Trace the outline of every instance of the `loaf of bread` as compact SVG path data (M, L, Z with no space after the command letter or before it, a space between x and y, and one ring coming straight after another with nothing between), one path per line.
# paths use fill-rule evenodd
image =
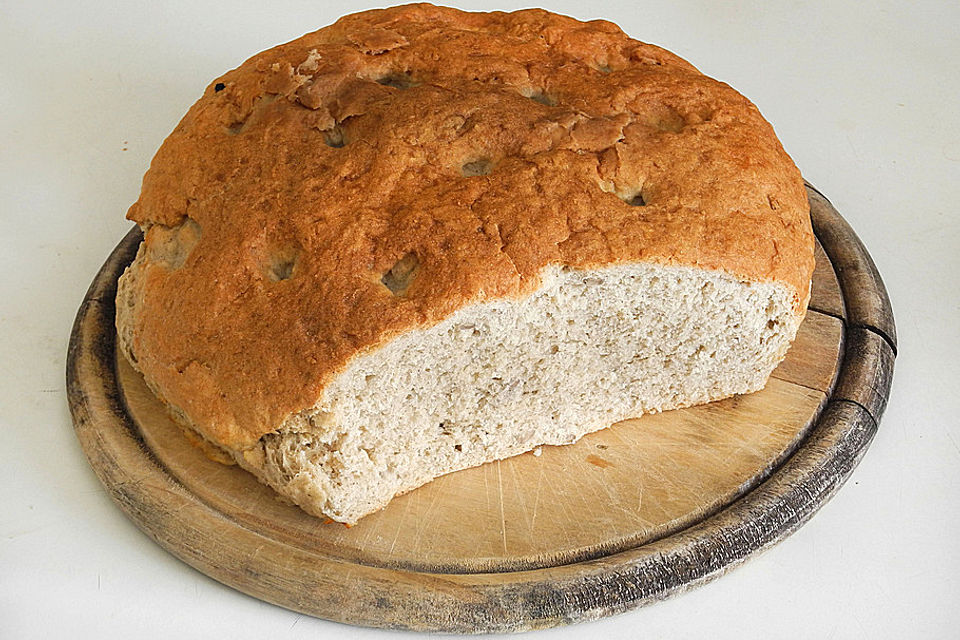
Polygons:
M307 511L350 524L437 476L551 444L569 443L623 419L760 390L785 354L806 311L814 259L807 200L800 174L757 109L734 90L661 48L630 39L609 21L583 22L539 10L473 14L424 4L360 13L260 54L214 81L159 148L128 216L144 229L144 243L119 283L116 314L120 348L180 424Z

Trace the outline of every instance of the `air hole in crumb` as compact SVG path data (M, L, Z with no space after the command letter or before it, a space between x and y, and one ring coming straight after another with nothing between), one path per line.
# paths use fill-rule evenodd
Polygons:
M633 206L646 206L647 203L640 192L636 193L623 199L628 205Z
M346 140L343 129L340 125L335 125L333 128L323 131L324 142L325 142L327 146L334 148L341 148L346 144Z
M403 295L409 287L413 280L419 267L420 262L415 253L409 252L398 261L382 276L381 281L394 295L399 296Z
M420 85L410 75L409 73L390 73L376 80L377 83L386 86L401 90L408 89Z
M222 83L217 83L214 88L214 92L219 92L225 89L225 84L221 82Z
M459 452L462 452L462 445L458 444L454 446L454 449Z
M463 164L461 168L462 175L466 177L480 176L489 174L492 170L493 164L489 159L482 158Z
M227 127L227 132L232 135L236 135L241 133L246 123L245 121L239 121L235 122Z

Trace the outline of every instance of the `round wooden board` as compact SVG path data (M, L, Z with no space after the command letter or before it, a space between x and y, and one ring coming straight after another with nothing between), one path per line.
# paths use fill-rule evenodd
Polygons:
M553 447L448 475L401 497L352 528L322 522L285 503L241 469L212 462L189 443L115 348L114 305L117 278L134 256L141 237L135 229L115 249L95 279L79 311L70 341L67 371L69 399L77 434L91 464L113 498L138 526L169 551L211 577L251 595L303 613L353 624L451 632L519 631L602 617L672 595L716 576L789 534L815 512L847 478L873 437L888 395L896 349L894 324L886 292L871 259L851 229L823 196L810 187L811 217L819 242L810 311L790 352L763 391L702 406L625 421L568 446Z

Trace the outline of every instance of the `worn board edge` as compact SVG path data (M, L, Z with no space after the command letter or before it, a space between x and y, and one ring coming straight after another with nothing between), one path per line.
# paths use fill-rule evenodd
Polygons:
M831 261L842 290L847 312L846 324L850 327L861 327L877 333L887 342L895 357L897 349L897 338L894 318L888 293L874 261L857 235L828 199L810 184L806 183L812 223L814 231Z
M717 514L681 532L641 546L601 558L541 569L493 574L431 574L347 564L271 540L241 526L193 498L154 461L124 411L114 375L113 301L117 276L132 259L140 239L136 229L129 233L101 268L78 313L68 349L67 378L68 398L78 438L96 473L118 505L150 537L179 558L209 576L250 595L296 611L341 622L380 627L468 633L530 630L612 615L677 594L720 575L789 535L809 518L841 487L871 442L891 383L895 333L886 292L870 294L870 300L888 309L849 305L851 327L875 332L890 351L863 363L860 372L848 372L859 349L850 349L839 374L837 388L806 439L768 479ZM823 246L835 265L839 263L833 252L848 227L834 210L820 206L819 226L834 230ZM851 280L838 273L845 296L872 279L882 287L877 270L867 274L854 258L839 258ZM109 419L123 427L104 431L97 422ZM867 337L861 340L864 350L875 349L878 342ZM867 323L890 320L883 330ZM874 371L879 365L889 369L880 376ZM857 384L868 379L866 394ZM258 549L253 555L240 551L245 548Z

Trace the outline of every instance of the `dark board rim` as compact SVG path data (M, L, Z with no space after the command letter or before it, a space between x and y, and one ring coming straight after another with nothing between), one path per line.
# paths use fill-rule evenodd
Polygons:
M114 303L116 280L135 255L142 236L134 227L108 257L91 285L78 312L70 338L67 363L68 400L80 445L112 498L144 533L170 552L208 576L248 594L295 611L340 622L377 627L464 633L523 631L600 618L661 600L713 579L790 535L813 515L843 485L871 443L888 399L896 350L896 333L889 298L875 265L855 233L825 197L808 184L812 225L839 279L846 309L844 321L847 345L835 388L814 426L790 456L760 484L717 513L688 528L652 542L595 559L538 569L500 573L437 574L351 564L272 540L242 526L193 497L169 475L145 447L123 405L114 371ZM225 544L226 537L243 539L259 552L244 555L237 544ZM290 582L280 567L298 567L300 579ZM104 420L115 428L100 429Z

